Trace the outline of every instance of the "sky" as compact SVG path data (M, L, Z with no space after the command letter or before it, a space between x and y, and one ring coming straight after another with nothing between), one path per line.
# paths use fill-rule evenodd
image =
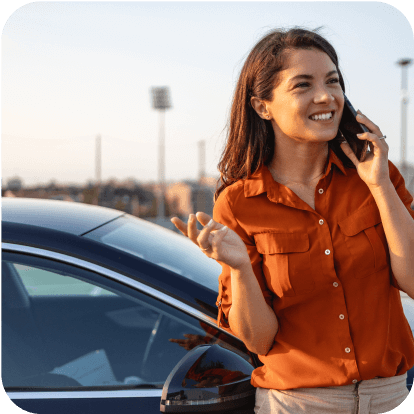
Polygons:
M301 26L310 29L323 26L322 34L337 48L349 100L380 127L390 147L389 157L395 164L400 160L401 112L401 69L395 62L401 58L414 58L413 12L403 0L387 3L375 2L35 2L26 4L22 1L13 2L2 10L3 23L1 63L1 169L3 185L12 177L19 176L27 186L56 182L60 184L84 184L95 179L95 141L98 134L102 137L102 180L132 178L142 183L155 182L158 177L159 113L152 108L150 90L154 86L169 86L172 105L165 118L165 174L167 182L198 179L199 166L198 141L206 142L206 172L208 176L218 176L217 167L226 137L226 125L235 84L245 58L256 42L268 31L277 27ZM414 90L414 64L408 68L409 93L407 159L414 164L414 121L413 112Z

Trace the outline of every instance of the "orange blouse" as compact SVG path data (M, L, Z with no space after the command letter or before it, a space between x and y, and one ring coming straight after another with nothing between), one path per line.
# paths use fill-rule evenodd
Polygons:
M390 377L403 374L414 365L414 339L409 325L403 313L398 284L391 271L388 247L378 208L366 184L359 178L356 169L346 168L331 149L326 172L318 182L315 194L315 211L290 189L274 180L268 168L264 165L249 179L239 181L223 190L214 206L213 218L236 232L246 244L254 271L266 301L273 308L279 323L279 328L269 353L258 357L265 364L252 372L252 384L257 387L283 390L304 387L322 387L346 385L376 377ZM232 301L230 268L221 262L222 272L219 278L219 294L217 302L219 309L218 324L229 329L227 320ZM390 178L399 196L414 219L414 212L410 207L413 198L405 187L403 178L396 167L389 161Z

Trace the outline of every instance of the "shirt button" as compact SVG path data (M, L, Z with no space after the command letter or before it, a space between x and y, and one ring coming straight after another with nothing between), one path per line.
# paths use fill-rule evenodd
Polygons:
M328 255L330 254L330 250L328 248L326 251L325 249L325 254Z
M354 384L358 382L358 380L357 379L353 379L352 382L353 384L354 382Z
M324 224L324 220L322 219L320 219L319 222L320 225L323 225Z
M333 286L336 287L340 286L339 285L337 282L333 282Z
M343 314L340 314L339 317L342 321L345 317Z
M345 352L348 353L352 352L351 351L351 350L348 346L346 349L345 347Z
M324 190L321 188L318 190L319 194L323 194Z

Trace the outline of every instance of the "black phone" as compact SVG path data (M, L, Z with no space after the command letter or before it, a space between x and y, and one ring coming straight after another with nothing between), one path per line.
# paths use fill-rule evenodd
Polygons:
M364 125L359 123L356 119L357 112L356 111L344 93L344 107L342 117L339 128L342 133L343 133L342 129L350 132L356 135L357 134L365 132L370 132L368 128Z
M355 135L357 134L371 131L364 125L359 123L356 119L357 112L356 111L344 93L344 106L341 120L339 126L339 131L343 138L345 138L360 161L362 161L365 159L368 149L368 140L361 140Z

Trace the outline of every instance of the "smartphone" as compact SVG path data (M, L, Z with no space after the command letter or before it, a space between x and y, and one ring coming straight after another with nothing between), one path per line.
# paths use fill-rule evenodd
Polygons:
M356 111L344 93L344 107L342 117L339 128L342 133L342 129L354 133L355 135L361 133L366 132L370 132L368 128L364 125L359 123L356 119L357 112Z
M370 132L368 128L364 125L359 123L356 119L357 112L356 111L344 93L344 105L343 112L339 127L339 130L341 134L348 142L360 161L362 161L365 159L368 148L368 141L364 140L360 140L356 135L357 134L366 132Z

